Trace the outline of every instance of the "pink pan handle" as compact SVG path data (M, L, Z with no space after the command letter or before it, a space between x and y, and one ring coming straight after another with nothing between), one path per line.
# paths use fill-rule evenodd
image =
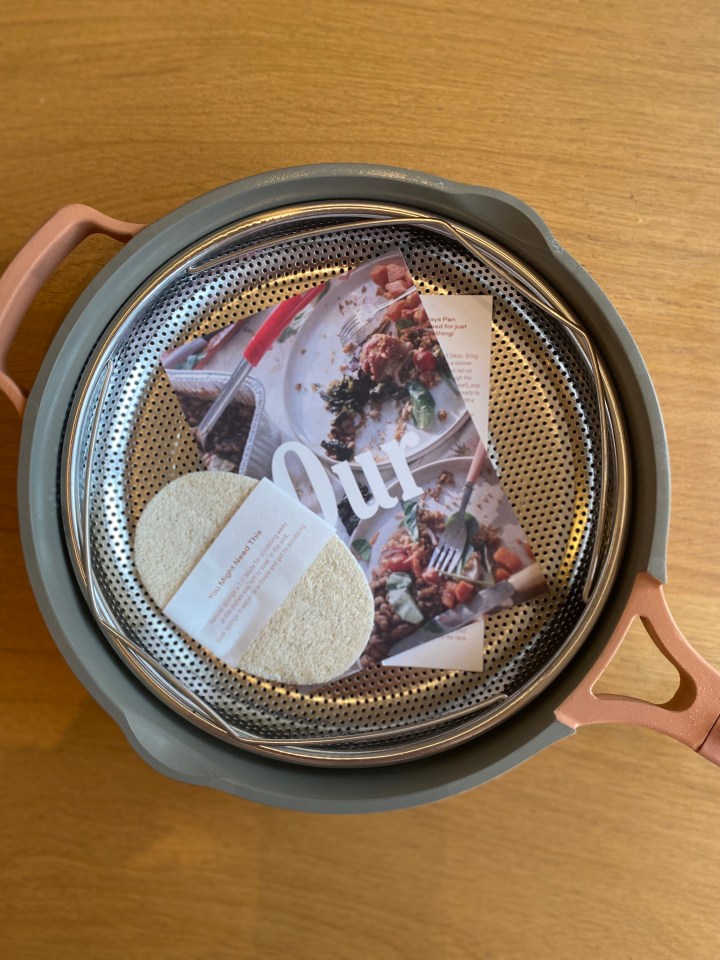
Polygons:
M137 234L144 225L119 221L106 216L88 206L76 204L63 207L31 237L11 262L0 279L0 391L6 394L21 417L25 409L26 395L9 375L6 368L9 351L22 319L35 296L48 278L68 254L85 239L94 233L102 233L121 241L127 241Z
M613 723L643 726L674 738L720 766L720 674L694 650L680 632L669 611L660 582L646 572L637 577L626 608L605 650L590 672L557 710L556 715L561 722L573 728L593 723ZM640 617L650 637L661 652L676 668L680 677L679 687L673 697L666 703L658 705L626 696L595 693L593 688L617 651L635 617Z

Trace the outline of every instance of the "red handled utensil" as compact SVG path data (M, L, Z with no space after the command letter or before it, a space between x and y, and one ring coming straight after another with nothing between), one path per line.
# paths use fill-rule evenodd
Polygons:
M280 335L289 325L299 312L315 298L324 285L320 285L290 298L279 305L273 310L255 334L244 351L242 359L213 403L195 430L196 437L201 446L204 446L207 436L216 424L246 378Z

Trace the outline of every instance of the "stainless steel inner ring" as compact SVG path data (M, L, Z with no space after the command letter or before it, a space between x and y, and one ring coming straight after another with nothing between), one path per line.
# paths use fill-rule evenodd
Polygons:
M575 317L538 276L479 232L417 211L389 205L323 203L290 208L242 221L187 249L148 282L111 322L81 378L69 423L64 454L63 508L74 566L82 584L90 567L93 598L106 635L124 661L157 695L192 722L229 741L264 754L312 764L378 764L412 759L453 746L506 719L548 684L583 642L606 598L618 564L627 515L628 461L623 427L612 385ZM196 447L158 363L161 352L195 335L217 329L373 257L391 246L400 246L421 290L445 293L491 293L494 300L490 428L491 458L552 586L548 595L486 621L487 668L484 673L376 668L309 694L227 669L167 621L146 596L133 570L133 528L147 500L174 476L201 467ZM89 543L83 544L83 495L86 491ZM86 486L87 451L92 445L92 465ZM94 419L100 385L105 389L101 408Z

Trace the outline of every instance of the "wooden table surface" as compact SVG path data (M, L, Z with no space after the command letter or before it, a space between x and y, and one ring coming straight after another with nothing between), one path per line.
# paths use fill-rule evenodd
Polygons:
M705 657L720 667L718 572L720 565L718 170L720 8L711 0L469 2L258 2L36 2L0 4L0 264L4 267L31 232L60 205L81 200L119 218L148 222L218 185L273 168L322 161L364 161L403 166L508 191L532 205L615 303L645 357L663 408L674 470L667 595L678 623ZM720 954L720 771L676 743L637 728L588 728L483 788L428 807L371 816L318 816L271 809L164 778L145 764L75 678L54 645L35 604L21 558L15 488L20 426L8 402L2 398L0 730L0 955L9 958L235 958L336 957L597 960L625 958L717 958ZM67 309L118 245L92 239L71 255L38 296L15 343L10 367L27 388ZM605 684L614 689L662 699L673 681L648 639L632 634Z

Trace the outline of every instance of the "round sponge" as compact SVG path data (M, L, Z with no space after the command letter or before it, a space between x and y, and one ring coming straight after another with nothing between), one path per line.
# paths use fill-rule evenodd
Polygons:
M324 545L314 561L243 655L239 668L263 678L301 685L315 685L335 679L349 669L362 653L370 636L374 613L373 597L366 579L349 550L336 535ZM218 471L187 474L171 482L150 500L140 518L136 529L134 547L137 572L151 597L163 609L196 564L256 485L256 479Z

